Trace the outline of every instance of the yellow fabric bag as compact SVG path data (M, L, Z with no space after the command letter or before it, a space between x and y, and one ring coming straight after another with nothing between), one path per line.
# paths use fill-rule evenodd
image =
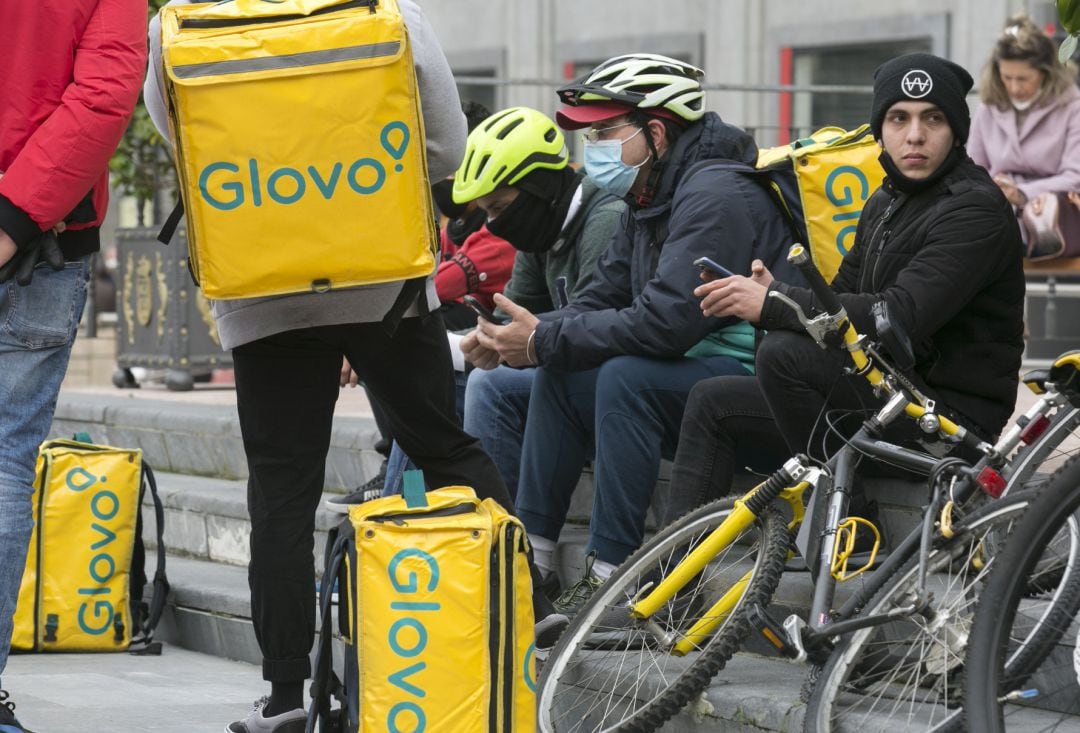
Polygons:
M227 0L223 2L170 6L162 10L162 44L166 97L187 225L191 271L208 298L228 299L325 290L428 276L434 269L437 242L426 161L422 119L408 34L396 0Z
M54 440L43 442L38 456L33 503L34 527L15 613L12 649L27 651L125 651L134 644L147 650L167 593L160 521L158 528L158 572L155 581L155 611L143 610L141 602L145 575L141 568L133 573L132 562L144 560L138 530L144 467L139 450L123 449L72 440ZM155 502L161 507L151 480ZM151 652L160 653L159 644Z
M330 588L336 578L339 596L338 629L346 644L344 679L337 692L343 706L330 714L328 698L320 701L318 690L330 693L329 645L334 626L326 597L320 653L313 690L316 714L337 715L345 733L393 730L424 730L430 733L533 733L536 728L534 634L527 538L522 524L491 499L479 500L471 488L455 486L424 493L419 472L406 472L405 496L386 497L351 507L349 516L333 534L322 588Z
M768 174L771 186L783 204L796 229L796 234L808 248L815 263L827 281L831 282L854 239L857 224L866 200L881 185L885 174L878 160L880 148L870 132L868 124L849 131L835 127L822 128L808 137L786 145L760 150L756 168Z

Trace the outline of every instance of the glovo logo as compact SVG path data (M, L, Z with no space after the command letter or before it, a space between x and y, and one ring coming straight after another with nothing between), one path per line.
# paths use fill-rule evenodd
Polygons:
M392 705L387 713L386 730L390 733L422 733L426 728L426 715L421 704L428 692L421 686L422 679L416 677L428 667L422 658L428 642L427 621L433 620L441 608L439 602L414 600L417 593L431 594L437 589L440 579L439 563L430 553L414 548L405 548L396 553L388 563L387 572L391 584L400 597L390 600L390 610L403 614L391 624L388 633L388 642L391 653L401 660L402 669L389 675L388 681L403 694L404 698ZM412 558L419 559L419 564L414 560L409 563L410 571L401 567L403 562ZM423 583L420 575L426 576Z
M387 169L383 162L373 157L360 157L350 161L338 161L327 167L320 168L314 165L293 167L285 166L266 171L257 158L251 157L242 166L228 161L213 162L205 166L198 175L198 188L203 199L210 207L223 211L231 211L248 204L258 208L270 202L285 206L295 204L309 196L320 196L328 201L339 194L368 196L377 193L387 181ZM380 133L380 145L393 161L393 170L399 174L405 169L401 161L411 141L411 133L405 122L393 121L384 126Z
M115 615L115 608L111 597L112 589L107 585L117 571L116 559L110 553L111 546L117 541L117 535L107 524L118 516L122 504L117 494L102 485L107 482L107 476L95 476L80 466L69 471L65 477L66 487L75 492L89 492L89 506L91 515L90 528L96 538L88 545L92 555L88 563L86 580L77 590L78 595L89 597L78 607L77 622L79 627L86 635L104 635L112 626Z
M835 243L837 251L843 255L847 254L853 242L859 219L866 201L870 194L870 185L865 173L856 166L844 165L831 170L825 181L825 194L831 204L838 208L857 206L854 210L840 211L832 215L832 221L844 225L837 231Z

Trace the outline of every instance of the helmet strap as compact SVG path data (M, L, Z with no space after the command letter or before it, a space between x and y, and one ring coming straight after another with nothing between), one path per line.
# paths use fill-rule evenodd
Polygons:
M635 200L638 207L643 208L650 206L655 194L667 161L661 158L653 141L651 132L646 121L645 130L645 139L653 160L652 164L641 193L636 196Z

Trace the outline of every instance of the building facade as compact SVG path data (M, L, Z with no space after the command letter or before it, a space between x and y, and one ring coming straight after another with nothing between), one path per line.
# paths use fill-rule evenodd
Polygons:
M872 72L879 62L906 51L927 51L950 58L969 69L976 79L1007 16L1025 9L1039 24L1055 29L1056 11L1053 0L909 0L905 3L826 0L490 0L420 0L461 82L462 97L484 103L493 110L512 105L529 105L550 113L556 105L552 86L581 74L609 56L636 51L656 52L684 59L705 68L709 106L729 121L752 130L763 144L774 144L827 124L849 127L866 120ZM857 87L851 90L786 92L775 89L778 85Z

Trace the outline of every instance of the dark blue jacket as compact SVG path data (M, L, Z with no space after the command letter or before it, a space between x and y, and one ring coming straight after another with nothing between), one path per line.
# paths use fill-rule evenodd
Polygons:
M698 162L711 159L732 160L754 165L758 146L747 133L723 122L715 113L708 113L676 139L651 205L644 208L631 208L597 265L591 285L568 307L542 316L535 335L535 349L540 365L559 370L583 370L597 367L608 359L622 354L678 359L712 331L737 323L737 319L706 318L691 291L701 282L692 261L706 255L737 273L749 274L752 259L761 258L778 280L802 283L801 277L785 260L792 234L775 201L762 185L743 173L701 166L684 179L684 173Z

